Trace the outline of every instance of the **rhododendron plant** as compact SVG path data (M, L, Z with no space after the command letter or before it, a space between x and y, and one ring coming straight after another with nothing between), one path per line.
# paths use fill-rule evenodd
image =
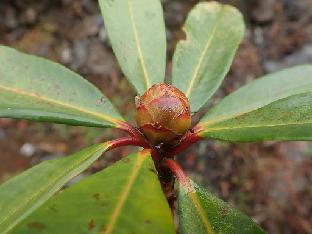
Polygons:
M124 137L91 146L69 156L40 163L0 185L0 233L119 233L145 233L154 234L187 233L191 234L210 233L265 233L253 220L216 197L207 189L200 186L187 176L176 160L181 152L200 140L219 140L235 142L249 142L269 140L312 140L312 65L303 65L283 70L255 80L226 97L214 106L197 122L192 121L192 115L205 105L220 85L229 69L236 51L244 35L244 25L242 15L234 7L212 1L199 3L190 11L184 26L186 38L177 43L172 63L171 84L164 83L166 64L166 36L162 8L160 0L99 0L100 6L111 45L123 72L137 92L137 96L125 101L136 101L136 127L126 122L109 100L94 86L77 74L58 64L45 59L25 54L4 46L0 46L0 117L31 120L92 127L121 129L126 133ZM125 145L139 146L143 149L90 176L67 188L62 190L69 180L81 173L106 152ZM179 222L175 226L174 215Z

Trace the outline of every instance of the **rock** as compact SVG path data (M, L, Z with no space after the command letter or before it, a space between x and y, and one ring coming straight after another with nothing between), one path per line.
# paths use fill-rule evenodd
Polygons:
M170 1L165 5L167 5L165 11L165 16L166 26L170 28L176 28L181 26L182 25L183 25L184 16L183 15L183 11L184 5L182 4L178 1Z
M101 28L103 23L102 19L100 15L93 15L95 16L86 17L86 18L83 22L83 28L85 36L93 36L98 34Z
M86 63L87 69L94 74L98 75L109 76L113 70L115 70L117 66L116 65L116 61L114 57L111 53L111 52L107 50L103 43L102 43L97 40L92 40L89 42L91 42L88 49L88 57Z
M62 63L69 64L72 62L73 58L72 49L70 47L66 47L62 49L61 53L60 57L61 55L61 59Z
M4 22L5 26L9 29L14 29L18 26L18 22L16 18L16 13L14 9L15 8L9 7L8 6L4 14L5 15L0 17L2 18L3 16Z
M21 19L20 19L23 24L34 24L36 22L37 18L37 13L35 9L29 7L28 9L27 7L21 16Z
M306 45L296 52L283 58L282 60L277 61L273 60L269 60L264 62L264 69L268 72L273 72L284 68L302 64L311 64L312 62L312 43Z
M20 149L20 154L24 156L25 157L30 157L34 155L37 149L36 146L30 143L25 143L25 145L24 143Z
M0 128L0 140L2 140L6 138L6 134L4 130Z
M88 53L88 40L86 39L78 39L80 40L75 40L73 46L72 51L73 49L73 62L70 66L74 68L75 71L77 69L85 63L87 59Z
M257 23L264 24L262 23L267 23L273 20L274 14L273 6L275 2L275 0L253 0L255 1L250 1L250 3L251 19Z

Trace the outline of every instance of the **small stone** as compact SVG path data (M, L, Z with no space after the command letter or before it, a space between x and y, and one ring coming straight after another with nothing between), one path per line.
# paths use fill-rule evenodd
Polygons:
M68 48L64 48L61 53L61 61L64 63L68 64L72 61L73 57L71 48L67 47Z
M20 154L24 156L25 157L29 157L33 156L36 151L36 149L35 145L34 145L30 143L25 143L25 145L24 143L20 149Z

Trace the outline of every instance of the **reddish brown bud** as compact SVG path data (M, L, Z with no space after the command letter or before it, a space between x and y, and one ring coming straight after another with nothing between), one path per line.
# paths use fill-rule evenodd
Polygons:
M178 139L190 128L191 122L190 106L187 97L178 89L173 86L162 83L157 85L154 85L149 89L140 97L136 97L136 108L137 106L136 120L137 124L148 139L154 145L159 143L174 144L177 139Z

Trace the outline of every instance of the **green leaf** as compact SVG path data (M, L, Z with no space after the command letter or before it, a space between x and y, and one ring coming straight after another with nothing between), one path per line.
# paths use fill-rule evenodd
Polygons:
M4 117L61 123L75 125L79 125L105 127L115 127L122 118L109 101L98 89L80 76L60 65L42 58L24 54L8 47L0 46L0 117Z
M12 233L49 233L53 234L58 233L103 233L107 234L112 233L141 233L158 234L163 233L168 234L170 233L175 234L175 229L171 212L158 180L153 162L148 151L143 151L123 159L112 166L102 171L83 180L62 192L50 200L43 206L21 223Z
M105 26L113 48L114 52L123 71L126 76L136 89L139 94L144 93L151 85L163 82L165 74L166 60L166 37L165 30L162 7L159 0L99 0Z
M244 24L242 15L234 7L227 5L223 5L217 2L202 2L196 5L187 18L184 28L186 35L186 39L179 42L176 48L173 59L173 77L172 79L173 85L183 91L189 99L191 106L191 110L195 112L206 103L220 85L229 69L238 46L244 35Z
M36 209L40 206L71 179L80 173L93 163L109 147L109 143L100 144L94 145L70 156L64 158L46 161L34 167L11 179L0 186L0 233L6 233Z
M286 69L263 77L254 81L233 93L225 98L208 112L198 125L204 130L200 133L201 136L215 139L233 141L242 141L279 140L312 140L312 65L303 65L297 67Z
M215 196L207 190L203 189L192 181L191 182L193 186L193 192L181 185L179 186L178 203L178 209L180 233L183 234L202 234L206 233L211 234L217 233L228 234L259 234L265 233L261 228L248 217Z

